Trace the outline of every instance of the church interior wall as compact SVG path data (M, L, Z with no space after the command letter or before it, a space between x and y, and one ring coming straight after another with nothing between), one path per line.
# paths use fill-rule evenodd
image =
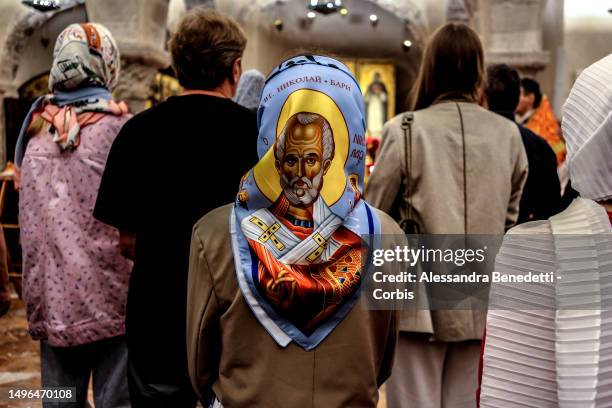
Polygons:
M18 88L31 79L43 73L48 72L52 63L54 43L60 32L68 25L72 23L83 22L87 21L87 15L84 6L78 6L58 13L53 16L41 27L35 30L29 37L20 56L20 61L13 81Z
M255 68L266 74L282 59L299 50L315 49L345 58L388 61L394 65L396 76L397 111L408 109L406 99L417 72L422 42L428 34L447 21L449 4L454 0L404 0L417 10L419 22L404 20L391 10L398 4L390 0L352 0L344 2L349 8L349 15L318 15L313 19L306 19L306 0L216 0L205 2L236 18L243 26L249 40L243 62L243 69ZM70 0L81 4L51 15L43 25L24 31L23 23L32 10L22 5L20 0L1 0L0 7L0 55L12 64L0 67L0 91L4 97L15 97L18 88L33 78L48 71L51 61L54 40L61 29L70 23L86 21L85 2L91 18L101 19L115 31L121 50L133 58L140 56L144 65L151 64L145 57L154 50L156 65L151 72L165 64L167 35L188 8L186 0ZM550 53L550 61L536 76L544 92L549 95L555 111L560 115L563 103L576 76L589 64L612 52L612 16L601 0L543 0L545 4L542 22L542 49ZM493 0L456 0L470 6L470 22L481 35L485 50L489 45L490 18L489 11ZM414 43L410 50L402 49L402 42L408 38ZM16 40L12 37L20 38L18 47L12 50L6 46ZM369 14L378 15L378 24L370 24ZM278 19L283 23L279 31L273 24ZM126 64L125 77L129 81L130 65Z
M427 33L433 32L437 28L446 23L446 10L447 0L412 0L412 3L419 8L423 16L425 22Z
M580 72L596 61L612 53L612 15L608 10L610 4L597 0L565 0L564 41L565 59L564 63L563 82L560 91L562 101L566 98L573 83Z
M235 4L221 1L217 2L217 8L240 19L249 40L244 57L243 69L255 68L266 74L281 60L298 51L309 50L323 52L350 60L360 59L380 61L386 61L395 65L396 77L396 105L398 111L407 109L406 99L415 77L420 57L420 50L410 25L393 14L373 2L364 0L354 0L349 3L349 15L318 15L313 19L306 18L307 9L302 1L287 2L282 5L252 11L247 15L241 15ZM402 47L402 42L407 39L411 40L415 45L407 50ZM372 13L378 16L378 24L370 24L369 17ZM282 21L282 30L278 29L273 25L276 19Z

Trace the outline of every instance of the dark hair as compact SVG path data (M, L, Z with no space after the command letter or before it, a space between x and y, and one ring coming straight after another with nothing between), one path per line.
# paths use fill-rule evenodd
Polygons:
M488 67L487 72L487 84L485 92L490 110L502 112L514 112L518 104L520 96L520 78L517 70L505 64L499 64Z
M196 7L187 13L181 21L176 32L171 39L170 46L174 68L179 82L184 88L207 90L213 89L220 85L226 78L233 82L232 68L235 61L242 56L246 45L246 38L241 28L234 20L215 11L201 7Z
M521 86L526 94L534 94L534 102L533 109L538 108L540 104L542 99L542 95L539 84L538 82L532 79L528 78L523 78L521 81Z
M479 89L484 82L484 60L482 44L476 32L467 25L460 23L448 23L440 28L435 32L425 48L419 73L412 92L412 110L427 108L439 98L447 94L457 94L477 100Z

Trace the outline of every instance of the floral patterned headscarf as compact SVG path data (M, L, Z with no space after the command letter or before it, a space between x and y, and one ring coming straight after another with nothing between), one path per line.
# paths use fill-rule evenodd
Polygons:
M81 88L96 86L105 88L111 92L118 83L120 60L120 56L116 43L109 31L103 25L95 23L83 23L81 24L72 24L62 31L56 41L53 54L54 59L49 78L49 88L51 92L62 91L66 92Z

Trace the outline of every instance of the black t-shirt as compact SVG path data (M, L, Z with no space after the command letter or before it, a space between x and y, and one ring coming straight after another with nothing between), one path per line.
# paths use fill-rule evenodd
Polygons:
M545 220L560 211L560 184L557 169L557 162L555 153L545 140L524 126L518 125L527 156L529 168L528 176L524 186L519 208L519 215L517 223L539 220Z
M127 310L127 338L132 363L140 366L140 372L156 382L180 383L187 376L185 331L186 309L186 293L190 240L193 225L210 210L233 201L239 188L240 178L257 162L256 149L257 130L255 114L227 99L198 94L174 97L135 116L124 125L111 148L99 191L94 216L101 221L116 227L136 234L136 250L134 267L130 280Z

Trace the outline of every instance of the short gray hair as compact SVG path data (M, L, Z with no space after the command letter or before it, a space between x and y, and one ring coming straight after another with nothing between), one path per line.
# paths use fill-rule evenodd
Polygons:
M323 160L324 161L333 159L335 147L331 127L329 123L323 116L313 113L301 112L290 118L276 140L274 153L277 160L281 160L284 155L286 142L286 131L288 126L292 121L293 117L301 125L308 125L318 120L320 120L322 124L322 138Z

